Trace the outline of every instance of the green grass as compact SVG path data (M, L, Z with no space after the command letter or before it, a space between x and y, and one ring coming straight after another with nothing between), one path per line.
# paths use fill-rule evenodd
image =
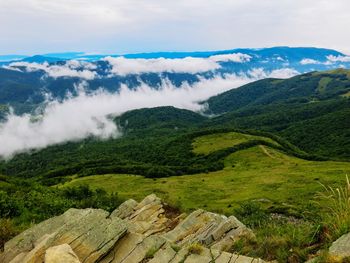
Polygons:
M117 192L121 198L132 198L139 200L151 193L155 193L169 203L177 206L186 211L201 208L211 211L229 214L233 214L233 209L239 207L240 202L255 200L261 200L264 207L273 207L294 213L301 212L318 191L323 191L319 181L326 185L334 185L343 181L346 173L350 173L350 163L329 161L323 162L307 161L286 155L276 150L263 146L259 146L233 153L225 159L225 169L216 172L156 179L148 179L141 176L114 174L76 178L60 187L74 186L87 184L93 188L102 188L109 192Z
M319 82L318 88L317 89L319 93L321 93L325 91L327 87L327 86L332 80L332 78L328 77L323 77Z
M212 152L230 147L232 147L241 143L247 142L251 140L263 140L274 144L279 145L278 143L271 139L266 137L252 135L235 132L230 132L228 133L219 133L208 135L203 136L196 138L192 144L193 152L199 154L208 154Z

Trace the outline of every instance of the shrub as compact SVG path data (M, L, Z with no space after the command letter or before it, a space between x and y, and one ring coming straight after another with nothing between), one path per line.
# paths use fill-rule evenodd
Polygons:
M252 228L260 227L265 224L269 218L268 214L264 211L258 203L254 202L245 202L241 204L239 208L235 210L235 214L243 223Z
M0 251L2 251L5 243L6 242L16 235L18 232L18 231L15 227L10 219L0 219Z
M197 243L192 243L188 248L188 253L191 254L195 254L200 255L203 251L203 246L200 244L196 242Z

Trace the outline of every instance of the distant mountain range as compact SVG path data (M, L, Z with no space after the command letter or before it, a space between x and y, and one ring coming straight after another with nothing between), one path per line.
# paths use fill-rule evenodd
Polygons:
M67 94L76 95L76 85L84 81L86 91L94 91L101 88L110 92L118 91L123 84L132 90L143 84L158 89L166 81L179 88L183 83L194 84L204 79L211 79L217 77L224 78L228 76L236 76L248 82L269 77L286 78L299 74L314 71L329 70L339 68L350 68L350 58L344 54L334 50L317 48L305 48L275 47L273 48L251 49L237 49L221 51L195 52L167 52L128 54L123 56L90 55L81 52L53 53L28 57L13 55L0 56L1 65L0 70L0 105L11 105L18 112L27 112L36 105L44 101L48 94L53 98L63 99Z
M108 56L117 57L122 56L128 58L154 59L159 58L168 58L173 59L177 58L194 57L204 58L220 54L244 53L253 56L259 57L262 59L268 59L272 57L280 57L290 61L298 61L306 57L310 57L316 60L325 61L325 57L329 55L340 56L345 56L345 54L334 50L328 49L308 47L289 47L258 48L253 49L251 48L240 48L228 50L216 51L206 51L184 52L161 52L139 53L120 55L122 54L91 54L83 52L72 52L54 53L40 54L32 56L18 55L0 55L0 62L26 61L37 62L41 62L45 60L49 62L56 61L72 60L73 59L91 61L96 61Z

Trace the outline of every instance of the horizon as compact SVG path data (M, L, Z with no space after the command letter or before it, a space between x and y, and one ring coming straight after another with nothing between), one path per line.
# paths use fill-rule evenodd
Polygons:
M271 46L261 47L239 47L224 49L206 49L198 50L200 49L186 50L166 50L142 51L138 51L130 53L113 52L105 53L94 52L84 51L65 51L59 52L53 51L41 53L26 53L28 54L20 53L0 53L0 56L21 56L25 57L42 56L54 56L55 54L59 55L68 54L73 54L77 55L79 54L87 56L104 56L102 55L110 56L108 55L115 56L120 56L131 55L144 54L167 53L190 53L221 52L234 51L243 49L252 50L257 50L277 48L312 48L329 50L333 50L344 54L345 55L350 55L350 51L337 49L327 47L315 46L300 46L276 45Z

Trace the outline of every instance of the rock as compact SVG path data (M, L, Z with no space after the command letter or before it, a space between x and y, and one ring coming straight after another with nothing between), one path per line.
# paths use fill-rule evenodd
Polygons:
M215 262L218 263L229 263L231 259L233 254L226 252L222 252L220 256L217 258Z
M49 219L35 226L19 235L5 244L4 253L0 258L0 262L6 263L11 261L16 256L21 253L26 254L23 258L22 262L42 262L46 251L50 247L66 243L70 245L81 261L86 263L95 262L110 251L118 240L127 233L127 226L120 218L108 218L109 213L100 209L87 209L81 210L75 209L71 209L62 215Z
M123 203L116 209L112 212L110 216L111 218L116 217L120 217L118 218L124 219L128 217L133 213L135 208L138 204L135 200L131 199L129 199Z
M62 245L51 247L50 248L46 250L45 257L45 263L81 263L79 259L72 249L68 244L62 244Z
M133 200L128 200L110 214L102 209L71 209L59 216L47 220L25 231L5 244L4 252L0 257L0 263L75 263L79 262L90 263L139 263L143 262L156 263L204 263L208 262L229 263L243 263L248 262L253 263L264 262L260 260L222 251L231 247L234 242L244 235L253 235L251 231L233 216L229 217L201 210L196 210L189 215L181 214L177 211L162 203L158 197L153 194L148 196L139 203ZM202 248L198 251L191 249L192 243L199 243Z
M329 254L334 257L341 258L350 257L350 233L349 233L342 236L337 240L334 242L333 243L329 249Z
M101 260L101 263L111 263L109 262L117 263L121 262L130 255L133 250L143 241L145 237L143 235L135 233L127 233L123 238L118 241L116 245L113 249L108 255L108 256Z
M148 263L154 263L169 262L175 257L176 253L176 252L169 243L166 243L161 249L156 252L154 256Z
M166 241L162 238L158 236L150 236L145 239L132 250L132 252L121 262L126 263L138 263L147 258L150 258L154 256L154 255L165 242ZM111 262L114 263L114 261Z

